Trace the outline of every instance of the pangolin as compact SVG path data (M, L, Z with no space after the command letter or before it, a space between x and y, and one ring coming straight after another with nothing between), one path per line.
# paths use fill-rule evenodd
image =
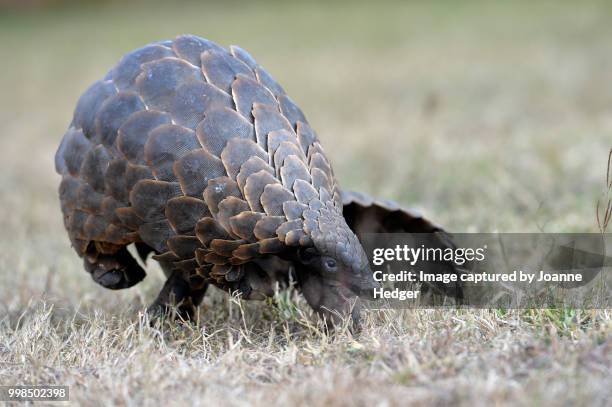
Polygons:
M166 307L174 300L187 317L201 301L209 283L231 292L238 291L244 299L262 299L274 295L275 285L293 280L313 309L331 319L349 314L357 319L358 309L353 300L361 295L370 295L375 285L365 252L354 231L390 231L435 232L441 229L416 214L384 201L376 201L362 194L342 193L321 143L302 112L282 88L245 50L233 45L228 50L211 41L186 34L173 40L153 43L127 54L106 76L89 87L79 99L71 123L57 151L54 165L62 178L59 191L64 223L74 249L84 260L84 266L96 282L110 289L129 288L143 279L146 273L126 248L133 243L143 260L152 252L168 279L152 308Z

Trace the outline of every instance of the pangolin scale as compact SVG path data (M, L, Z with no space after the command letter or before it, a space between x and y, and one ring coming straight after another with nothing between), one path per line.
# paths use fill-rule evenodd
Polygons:
M386 231L435 232L441 230L416 214L360 194L342 193L321 143L298 106L286 94L281 86L244 50L233 45L228 50L206 39L184 34L171 41L153 43L126 55L103 79L95 83L80 97L71 123L57 151L54 165L62 177L59 192L65 225L74 248L95 281L110 289L128 288L142 280L146 274L125 247L133 243L144 260L151 251L169 277L155 305L166 306L173 297L188 314L199 304L209 282L225 290L240 292L243 298L260 299L273 295L275 284L289 281L291 269L308 302L319 312L348 312L348 300L375 287L366 256L354 231Z

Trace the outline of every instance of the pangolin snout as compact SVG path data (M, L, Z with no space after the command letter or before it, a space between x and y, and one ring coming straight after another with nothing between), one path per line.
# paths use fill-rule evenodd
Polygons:
M362 298L367 299L372 299L374 296L374 291L376 288L380 288L380 284L375 280L371 271L369 267L357 273L351 275L344 279L346 286L356 295Z
M380 288L380 284L373 280L372 281L362 285L357 286L351 289L355 294L364 299L374 299L374 291L376 288Z

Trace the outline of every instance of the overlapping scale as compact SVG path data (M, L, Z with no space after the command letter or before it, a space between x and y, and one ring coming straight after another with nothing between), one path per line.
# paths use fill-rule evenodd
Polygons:
M228 51L212 42L189 34L170 41L151 44L125 56L105 78L91 86L79 100L72 123L57 151L55 162L57 171L62 174L60 197L65 224L75 249L83 256L92 241L110 251L136 241L156 252L155 259L191 274L199 285L212 279L224 287L235 287L250 296L262 270L251 261L259 256L279 253L291 246L314 244L305 229L313 220L310 214L333 206L340 198L330 166L314 132L307 123L304 115L279 84L243 49L234 45Z

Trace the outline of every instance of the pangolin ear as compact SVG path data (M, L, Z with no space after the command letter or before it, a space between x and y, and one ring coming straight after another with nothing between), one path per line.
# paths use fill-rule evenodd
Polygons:
M362 193L349 191L342 191L343 209L343 215L349 227L358 235L365 233L424 233L443 232L442 228L426 219L421 214L416 211L402 208L394 202L385 200L378 200Z
M299 261L303 264L311 264L316 261L317 257L317 253L315 249L310 247L306 248L304 247L300 247L297 252L297 256Z

